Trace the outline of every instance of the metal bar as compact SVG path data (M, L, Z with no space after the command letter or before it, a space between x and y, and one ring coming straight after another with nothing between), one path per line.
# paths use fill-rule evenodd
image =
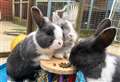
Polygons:
M112 13L114 9L116 0L114 0L112 6L111 11L109 17L110 20L112 17Z
M112 0L108 0L106 1L107 7L105 17L106 18L110 17L109 16L109 11L111 8L111 3L113 3L113 1Z
M20 23L22 20L22 0L20 0Z
M14 0L12 0L12 15L13 19L15 15L15 5Z
M49 18L51 16L51 12L52 4L52 0L48 0L48 4L47 15Z
M78 2L79 4L77 16L76 21L76 30L80 35L80 30L82 22L83 17L84 5L84 0L80 0L80 2Z
M114 0L112 6L111 11L109 16L109 20L110 18L111 20L114 13L114 10L115 4L117 0ZM116 35L114 40L116 41L116 37L117 37Z
M87 29L91 28L90 27L90 23L92 14L93 4L94 6L94 0L91 0L89 12L88 19Z

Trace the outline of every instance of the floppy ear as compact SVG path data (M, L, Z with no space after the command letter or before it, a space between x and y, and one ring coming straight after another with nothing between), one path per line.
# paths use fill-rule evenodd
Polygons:
M112 27L104 29L102 32L100 32L98 36L97 35L94 41L93 45L95 48L104 49L111 44L114 39L114 38L116 34L116 29Z
M44 22L44 20L43 15L41 11L37 6L33 6L31 9L31 13L35 21L38 26L42 26Z
M104 19L98 24L97 29L95 33L95 37L96 36L103 30L111 26L111 20L109 19Z

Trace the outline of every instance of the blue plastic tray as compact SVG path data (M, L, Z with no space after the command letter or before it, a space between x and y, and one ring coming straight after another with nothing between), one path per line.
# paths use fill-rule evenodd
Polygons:
M1 66L0 64L0 82L7 82L7 75L6 68L6 64L2 64Z

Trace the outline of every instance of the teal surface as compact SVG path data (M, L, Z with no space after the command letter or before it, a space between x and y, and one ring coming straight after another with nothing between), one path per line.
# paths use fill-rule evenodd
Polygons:
M7 82L7 75L6 68L6 64L2 64L1 66L0 64L0 82Z
M86 82L84 75L81 71L78 71L76 75L76 81L74 82Z

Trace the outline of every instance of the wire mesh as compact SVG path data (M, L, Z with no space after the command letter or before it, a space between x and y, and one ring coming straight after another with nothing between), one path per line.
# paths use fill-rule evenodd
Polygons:
M7 35L8 34L12 32L13 33L17 32L21 33L25 33L26 31L28 10L28 1L30 0L0 0L0 36L1 38L0 42L0 46L4 46L4 48L2 47L0 47L0 51L1 50L7 49L10 50L10 46L11 38L15 36ZM83 8L84 9L83 13L81 25L81 31L85 30L86 32L87 33L88 33L88 29L91 30L92 30L90 34L96 29L96 27L101 20L105 18L108 18L108 16L112 16L110 18L112 19L113 23L114 26L118 27L117 30L118 28L116 39L118 41L120 41L120 22L119 17L120 19L120 4L119 6L120 1L118 0L84 0L83 5L84 3ZM70 3L70 0L60 0L57 2L58 0L53 0L51 8L50 16L52 16L52 12L56 11L54 10L59 10L63 8L64 8L64 6ZM72 18L74 19L74 22L76 22L76 19L74 17L78 16L77 15L76 13L77 13L78 6L74 6L73 4L69 4L71 5L67 11L67 13L66 14L70 15L66 18L70 19ZM48 12L48 6L49 8L48 2L37 2L37 6L41 9L44 15L47 16ZM114 9L112 10L113 1L116 1L114 6L113 7ZM73 3L74 1L75 0L71 0ZM40 0L35 0L38 1ZM48 0L44 0L46 1ZM87 28L87 32L86 30ZM7 36L7 40L6 38ZM71 14L72 13L74 14Z
M114 0L114 5L113 3L112 8L109 18L112 19L112 24L116 27L117 31L115 40L120 42L120 4L119 6L120 2L119 0Z
M12 39L17 35L21 33L25 33L26 29L26 27L21 25L17 25L20 24L20 20L16 22L16 25L13 21L13 20L16 16L17 17L19 18L20 14L20 10L18 4L14 4L11 2L15 0L0 0L0 53L4 53L9 52L11 51L10 46ZM26 11L27 13L26 8L24 5L24 4L22 5L24 9L23 8L23 12L25 11ZM25 20L26 17L26 12L24 16L24 13L23 13L22 16ZM13 18L13 11L14 9L14 13L15 13ZM14 1L18 1L20 0L16 0Z

